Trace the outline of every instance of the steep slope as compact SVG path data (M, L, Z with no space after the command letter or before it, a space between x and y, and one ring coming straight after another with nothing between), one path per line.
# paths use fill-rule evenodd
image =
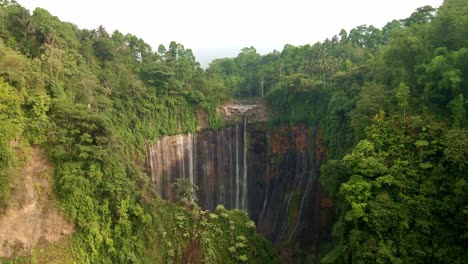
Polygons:
M60 213L53 203L52 192L51 185L49 181L52 174L52 167L45 157L44 153L39 149L33 148L27 156L29 160L15 180L13 193L9 203L9 207L4 215L0 216L0 253L0 257L8 257L22 255L29 255L34 247L47 244L58 241L73 232L74 228Z

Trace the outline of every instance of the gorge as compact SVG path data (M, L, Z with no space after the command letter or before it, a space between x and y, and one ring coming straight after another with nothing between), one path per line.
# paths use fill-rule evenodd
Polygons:
M199 206L213 211L219 203L227 209L238 209L246 211L251 219L257 224L258 231L269 240L278 245L285 242L302 243L306 245L316 244L324 232L320 229L324 224L323 206L330 206L318 181L320 166L325 157L325 152L322 146L318 125L308 126L304 124L275 126L267 123L267 116L261 106L253 102L231 104L220 109L224 119L234 121L225 127L215 131L206 129L199 132L162 137L153 145L147 145L147 169L156 190L163 199L175 201L174 183L179 179L186 179L198 187L194 194Z
M320 42L301 45L285 44L281 50L261 55L254 46L244 47L236 57L216 59L203 69L190 48L175 40L157 47L130 33L109 32L102 26L84 30L69 22L64 22L43 8L29 10L14 0L0 0L0 263L253 263L467 263L468 255L468 115L468 91L467 0L445 0L441 7L421 6L408 17L390 21L381 28L366 24L342 31ZM144 25L157 37L162 30L179 31L172 23L187 19L177 11L172 22ZM256 11L249 6L244 9L255 15L255 26L264 33L263 9ZM222 14L218 21L207 15L207 29L222 21ZM276 14L275 22L283 23L284 19ZM115 2L105 12L111 14Z

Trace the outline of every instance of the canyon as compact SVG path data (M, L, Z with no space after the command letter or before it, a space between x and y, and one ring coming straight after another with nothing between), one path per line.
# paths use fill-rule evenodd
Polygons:
M326 237L326 214L324 209L331 208L332 204L319 183L319 168L326 155L321 139L318 125L308 125L301 123L293 125L273 125L269 122L268 111L262 103L257 101L231 103L221 107L219 111L227 124L224 128L215 131L203 128L200 132L161 137L155 144L147 146L147 169L156 190L162 198L173 202L176 198L174 183L179 179L186 179L198 187L193 191L198 204L204 209L213 210L220 203L226 208L244 210L257 225L257 230L265 237L277 245L289 244L309 247L316 245Z

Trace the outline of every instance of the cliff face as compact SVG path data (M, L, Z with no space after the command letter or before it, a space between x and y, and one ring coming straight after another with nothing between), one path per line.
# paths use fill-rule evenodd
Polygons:
M218 131L212 131L206 130L198 133L163 137L155 145L147 147L148 165L148 170L157 191L164 199L171 200L175 199L173 184L178 178L188 179L200 188L195 194L199 204L206 209L214 210L217 204L222 204L229 209L237 208L248 211L248 190L247 137L246 124L231 126Z
M250 216L256 221L258 231L274 243L279 244L298 244L307 247L314 245L325 235L322 228L326 223L326 218L322 209L328 204L323 191L318 181L320 165L325 157L317 127L309 128L303 124L292 126L284 126L266 130L260 129L252 129L251 133L258 136L252 137L250 155L254 157L249 167L253 173L248 175L254 178L255 197L251 197L249 206L255 214L251 213Z
M218 131L202 130L196 133L163 137L156 144L147 146L147 169L157 191L164 199L174 201L176 196L173 184L178 178L187 179L198 187L195 196L199 205L206 209L213 210L219 203L228 209L239 209L247 211L250 217L257 225L257 230L265 237L277 245L283 260L290 262L302 258L296 254L299 247L309 252L317 248L330 232L326 212L333 205L318 182L320 166L326 155L321 139L318 125L312 127L302 124L271 127L267 125L269 113L262 101L234 101L218 109L228 126Z
M318 182L319 168L324 156L317 127L310 129L304 125L286 126L269 129L262 125L249 125L247 114L241 122L218 131L206 130L193 134L170 136L161 138L155 145L147 146L147 168L157 191L164 199L175 200L175 191L173 185L177 178L186 178L199 187L195 194L199 204L204 208L212 210L219 204L223 204L227 209L241 209L247 211L249 215L257 224L258 231L274 243L281 244L285 242L300 243L307 246L319 240L321 227L325 219L321 209L329 205Z
M217 109L217 112L222 116L224 121L227 123L235 122L239 123L243 121L243 120L246 115L249 122L264 122L269 121L270 114L266 106L264 101L260 99L253 98L251 99L247 99L239 100L241 99L234 100L225 104Z

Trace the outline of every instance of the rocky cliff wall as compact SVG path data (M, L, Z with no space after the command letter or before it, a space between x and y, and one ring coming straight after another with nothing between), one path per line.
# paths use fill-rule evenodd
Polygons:
M223 204L227 209L239 209L247 211L249 215L257 224L258 231L273 242L280 244L285 242L292 243L312 244L319 240L324 219L322 209L329 204L318 182L319 170L321 163L325 156L317 127L310 128L303 124L270 128L263 124L249 125L246 115L240 124L234 124L217 131L205 130L198 133L163 137L156 144L147 147L147 168L157 191L164 199L175 200L175 190L173 184L178 178L185 178L199 187L194 196L202 207L212 210L219 204Z

